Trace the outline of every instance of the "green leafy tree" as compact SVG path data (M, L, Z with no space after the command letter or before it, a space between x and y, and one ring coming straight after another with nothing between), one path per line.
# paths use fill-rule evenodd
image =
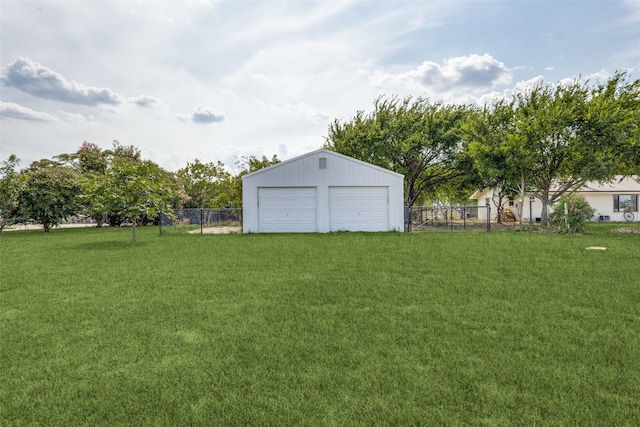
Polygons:
M21 172L25 184L19 196L19 215L20 221L32 220L43 226L44 231L48 233L52 227L60 224L63 220L80 212L81 208L78 199L80 189L78 172L53 160L44 159L32 163L29 168Z
M174 186L166 172L153 162L128 158L117 158L111 162L104 175L100 176L90 176L82 182L82 199L93 211L125 218L132 224L132 242L136 242L136 226L145 218L152 218L167 212L171 202L175 197Z
M539 84L529 91L517 95L515 116L517 133L524 143L521 147L528 161L530 185L534 195L542 201L541 225L547 225L549 207L562 196L571 193L588 181L610 181L624 167L625 159L633 154L630 149L632 138L637 135L637 110L640 106L640 85L638 81L630 82L624 74L617 74L603 85L593 87L576 79L572 84L547 85Z
M58 160L72 167L82 174L96 174L103 175L106 170L111 152L103 150L95 144L84 141L75 153L67 154L61 154L54 157Z
M531 192L543 202L541 223L546 226L548 209L563 195L571 193L589 180L609 181L617 174L632 174L637 171L640 154L638 150L639 102L639 80L631 81L625 73L619 73L603 84L595 85L577 80L569 84L538 84L529 91L516 94L511 100L502 100L473 114L465 127L465 137L476 169L482 178L483 186L493 187L497 194L511 195L518 194L523 201L527 192ZM521 204L518 214L522 222Z
M608 81L597 86L592 92L587 116L585 120L590 125L585 136L599 143L598 148L606 152L601 156L603 161L611 162L607 154L617 154L611 167L615 168L617 174L630 175L637 175L640 180L640 79L631 80L628 74L618 72Z
M374 110L369 115L359 110L350 121L343 123L337 120L330 124L325 142L325 148L353 157L405 175L405 203L413 206L423 194L431 193L436 194L439 190L456 181L463 183L470 169L461 141L461 125L466 115L466 108L461 106L446 105L441 102L432 103L428 99L407 97L403 99L380 97L374 102Z
M492 201L497 210L497 220L501 223L504 206L509 199L519 195L519 200L524 200L530 169L529 164L530 160L523 148L524 140L517 132L515 117L515 104L514 100L501 99L470 114L464 128L465 140L476 171L479 177L477 189L487 187L492 188L497 197ZM522 202L517 206L519 222L522 226Z
M133 145L122 145L118 140L114 140L112 146L111 150L106 150L106 154L111 160L116 159L127 159L135 161L142 161L141 150Z
M111 149L102 150L98 145L86 141L82 143L76 152L69 154L61 154L53 158L71 167L79 173L85 181L93 177L99 177L104 176L112 163L118 159L125 159L133 161L141 161L141 151L133 145L122 145L119 141L114 140ZM127 218L112 213L96 212L91 205L85 205L85 211L96 220L99 228L106 221L113 226L121 225Z
M189 201L185 203L185 207L200 208L222 208L226 207L231 199L231 192L232 176L225 168L223 162L211 163L202 163L197 159L192 163L188 163L185 167L180 169L176 172L176 176L182 187L189 197Z
M6 226L11 225L19 218L19 214L18 210L19 204L19 196L25 185L25 175L20 174L16 169L21 159L12 154L9 158L3 161L0 167L0 234Z
M511 103L501 99L492 105L473 111L469 116L463 127L463 132L469 154L473 160L474 169L479 177L479 189L487 187L491 188L497 197L492 200L497 212L497 217L499 224L502 219L502 212L507 201L514 192L513 176L509 162L509 154L506 143L513 133L513 109Z

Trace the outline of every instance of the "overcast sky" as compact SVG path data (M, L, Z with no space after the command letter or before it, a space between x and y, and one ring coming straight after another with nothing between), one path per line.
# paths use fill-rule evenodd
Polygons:
M576 77L605 79L618 70L628 70L633 78L640 78L640 0L572 1L310 1L297 0L245 1L0 1L0 116L1 160L16 153L23 168L35 160L76 151L84 140L109 149L115 140L141 148L144 157L173 172L196 158L203 162L218 161L231 165L235 156L277 154L282 161L321 147L333 119L348 120L359 110L369 111L378 95L422 96L457 103L480 103L541 79L550 83Z

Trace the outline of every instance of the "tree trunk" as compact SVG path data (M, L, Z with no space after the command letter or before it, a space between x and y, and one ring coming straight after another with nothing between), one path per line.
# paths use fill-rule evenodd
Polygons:
M524 209L523 208L525 201L525 188L524 177L521 182L519 190L520 190L520 195L519 200L520 200L518 208L519 223L520 229L521 231L523 228L523 213Z
M49 233L51 228L51 224L47 223L43 223L44 232L47 233Z
M135 219L132 223L132 242L136 242L136 222Z
M542 203L541 219L540 223L542 227L546 227L548 224L548 213L549 199L548 190L547 192L542 193L540 198Z
M502 192L498 192L498 199L497 203L494 203L497 209L497 221L496 219L497 224L501 224L502 222L502 216L503 208L502 210L503 204L503 197Z

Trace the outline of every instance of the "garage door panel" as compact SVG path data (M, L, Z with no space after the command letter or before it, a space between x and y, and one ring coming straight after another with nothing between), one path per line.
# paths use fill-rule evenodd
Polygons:
M290 187L286 188L258 188L259 203L258 207L259 229L260 232L314 232L317 230L316 211L316 191L315 187Z
M331 231L349 230L352 231L388 231L388 187L330 187L330 227Z

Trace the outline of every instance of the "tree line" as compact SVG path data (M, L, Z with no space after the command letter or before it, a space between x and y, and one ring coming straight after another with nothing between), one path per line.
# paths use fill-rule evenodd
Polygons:
M532 194L543 202L541 225L547 225L547 209L562 196L572 193L588 181L609 182L617 175L640 175L640 80L631 80L628 74L619 72L605 82L574 81L551 84L542 82L482 107L454 105L421 97L416 98L380 97L375 100L373 112L358 111L352 119L344 122L335 120L329 127L324 147L400 173L405 176L405 204L422 205L435 201L466 201L473 191L489 187L502 199ZM503 203L501 199L497 204L500 211Z
M210 208L240 208L242 203L241 190L241 179L243 175L279 162L275 155L271 158L242 157L236 161L237 174L233 175L227 171L223 163L201 163L198 159L175 172L168 172L152 161L143 159L140 150L132 145L123 145L114 140L112 149L103 150L94 143L84 142L76 152L34 162L28 168L18 171L19 159L13 154L0 165L0 232L9 225L31 221L42 225L45 233L69 217L81 214L93 217L99 226L105 223L111 226L126 224L132 225L132 241L136 241L136 226L159 220L160 213L169 213L175 208L205 207Z
M323 147L405 175L405 203L410 206L434 203L465 203L474 190L491 187L498 196L498 209L509 198L533 194L543 202L541 223L546 226L548 208L562 196L571 193L588 181L610 182L616 175L640 175L640 80L632 80L627 73L618 72L604 83L576 80L556 84L540 83L484 106L448 104L422 97L381 96L374 101L373 112L359 111L348 121L334 120L329 126ZM223 163L203 163L196 159L174 173L165 171L155 163L141 158L140 149L114 141L113 148L105 150L89 142L83 143L76 152L38 161L19 171L19 160L13 154L0 165L0 232L7 225L31 220L43 225L45 233L69 216L83 213L109 225L132 224L132 240L135 240L135 225L158 219L159 212L181 207L238 208L242 206L241 179L243 175L279 162L278 156L239 158L234 166L238 172L233 175Z

